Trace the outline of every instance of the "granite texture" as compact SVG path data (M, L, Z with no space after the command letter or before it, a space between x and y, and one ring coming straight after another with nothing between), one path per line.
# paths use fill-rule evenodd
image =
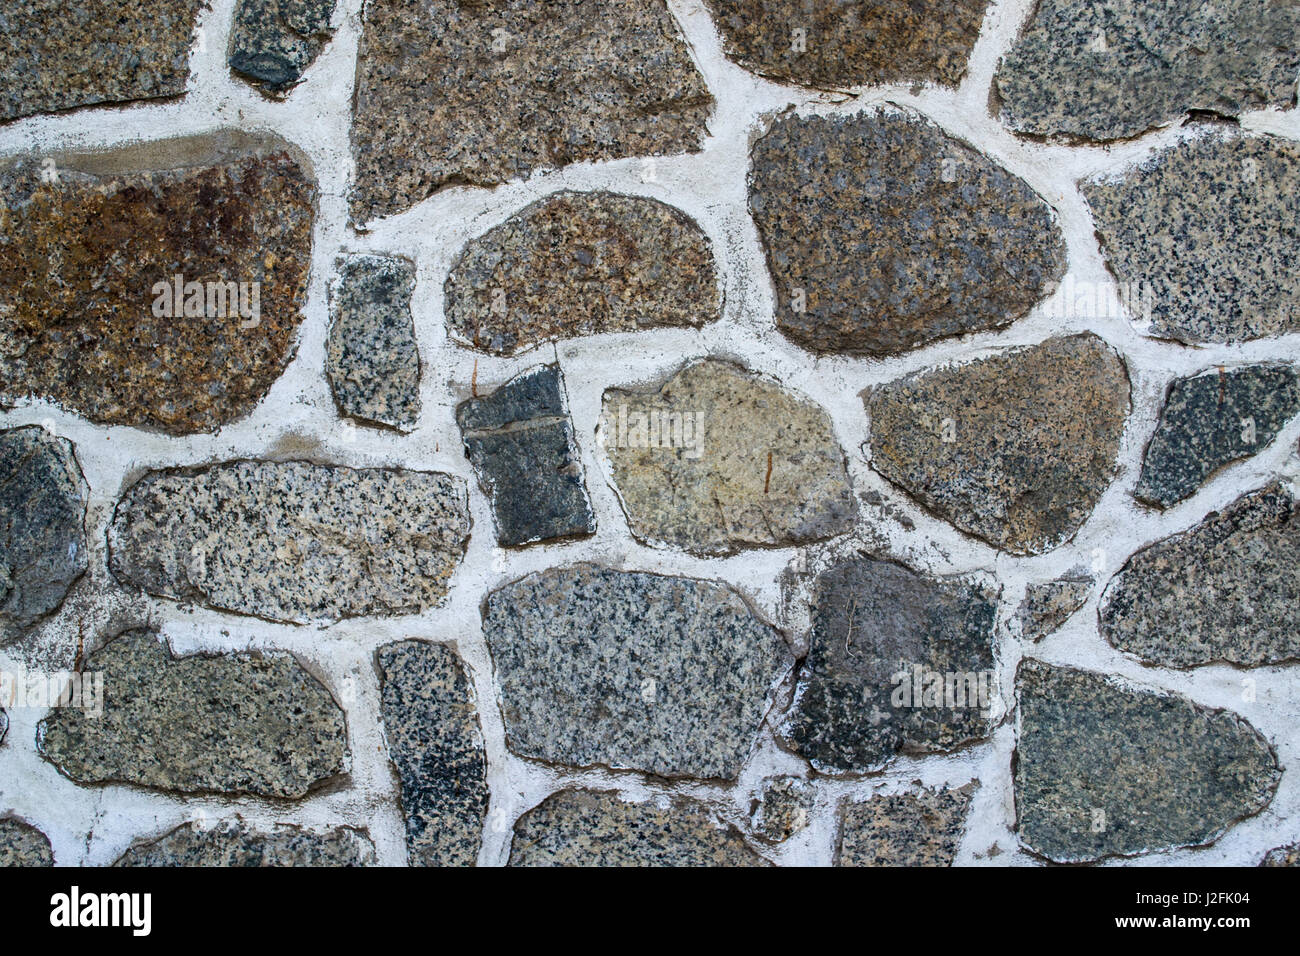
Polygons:
M774 843L783 842L807 827L816 802L816 789L812 783L797 777L782 776L764 779L758 798L751 805L750 819L753 832L762 839Z
M1014 619L1020 636L1028 641L1038 642L1055 632L1076 612L1087 602L1094 585L1093 579L1084 572L1071 572L1057 580L1027 585L1025 596L1018 607Z
M0 868L17 867L52 867L55 861L50 842L44 834L36 828L13 818L0 819Z
M206 826L189 823L176 828L155 840L133 846L115 862L116 867L313 867L327 868L371 866L375 864L375 849L366 832L342 827L319 833L293 826L282 826L270 832L260 832L238 820Z
M1269 851L1261 862L1259 866L1272 868L1279 867L1300 867L1300 842L1287 846L1279 847Z
M336 0L239 0L231 33L227 62L231 69L268 95L277 96L285 94L301 80L303 74L319 54L332 35L331 22Z
M863 802L846 802L843 808L837 862L841 866L866 867L893 866L920 867L948 867L952 865L961 843L971 802L976 788L975 784L968 784L960 788L934 790L922 789L915 793L874 796Z

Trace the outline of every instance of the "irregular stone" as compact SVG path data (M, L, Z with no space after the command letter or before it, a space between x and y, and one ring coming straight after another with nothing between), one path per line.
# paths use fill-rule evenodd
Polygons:
M1266 0L1217 0L1212 4L1187 4L1158 0L1042 0L1010 51L1003 59L993 84L1004 123L1021 133L1109 140L1133 137L1197 110L1232 116L1270 106L1285 108L1294 105L1297 74L1300 69L1300 12L1294 5Z
M812 351L880 355L905 351L942 338L1006 326L1029 312L1065 272L1065 246L1052 209L1026 183L921 116L891 108L842 118L793 116L779 121L753 148L748 201L762 240L777 299L777 323L783 334Z
M3 708L0 708L0 744L2 744L6 736L8 727L8 719L7 714Z
M463 555L470 530L464 481L446 474L381 468L357 469L300 462L233 461L210 466L149 473L127 490L117 507L108 534L111 570L121 582L158 596L275 620L302 623L366 616L418 613L438 604L447 592L450 576Z
M127 631L87 657L83 672L103 675L103 714L67 707L54 709L38 726L38 750L66 776L80 784L127 784L186 793L248 794L298 799L346 770L348 751L344 712L325 688L304 667L287 655L240 654L173 656L165 640L148 630Z
M639 770L664 777L737 778L770 702L770 688L792 661L781 634L757 617L739 595L721 583L580 565L533 574L488 594L483 614L485 634L499 684L507 747L522 757L573 766Z
M1107 586L1099 609L1102 634L1117 648L1164 667L1187 668L1220 662L1249 667L1300 659L1300 506L1282 485L1276 482L1238 499L1219 513L1211 513L1198 526L1150 545L1133 555Z
M0 868L13 867L53 867L54 857L50 841L41 831L34 827L13 818L0 819Z
M473 692L460 659L452 648L421 641L406 641L382 647L376 655L382 682L382 717L390 755L400 780L409 864L423 866L472 866L478 858L489 795L486 779L486 757Z
M1162 150L1121 177L1081 182L1109 268L1122 286L1149 305L1149 335L1191 344L1203 342L1231 343L1300 331L1300 278L1291 267L1295 242L1293 225L1300 217L1300 145L1275 137L1216 132L1199 135Z
M70 588L88 568L85 522L89 489L76 458L73 445L33 425L0 432L0 645L19 636L28 628L60 606Z
M274 96L285 94L301 80L303 74L319 54L332 35L331 22L335 4L334 0L239 0L231 35L228 62L230 68L267 94Z
M1026 593L1016 612L1015 621L1021 636L1027 640L1038 642L1056 631L1077 611L1086 603L1091 593L1094 581L1084 572L1073 572L1054 581L1028 584Z
M1269 851L1260 864L1261 867L1300 867L1300 842L1289 846L1279 847Z
M870 390L865 400L871 418L871 467L956 527L1015 555L1037 554L1053 549L1071 538L1087 519L1114 475L1119 444L1130 405L1130 386L1124 361L1103 341L1090 333L1046 340L1037 346L1007 350L960 366L931 368Z
M473 348L507 356L550 340L659 327L698 327L721 317L721 301L710 243L698 225L679 210L655 200L603 192L579 193L564 191L533 204L467 245L450 270L445 286L447 322L452 335Z
M400 430L412 429L419 417L421 405L419 390L421 370L410 300L415 284L415 266L407 260L380 256L355 256L339 261L340 279L332 309L332 321L326 348L327 373L340 412L350 417Z
M692 152L700 150L713 100L662 0L510 0L489 4L444 0L370 0L363 11L364 31L360 42L352 137L356 174L351 213L357 222L401 212L443 188L460 185L489 186L529 176L534 170L579 162Z
M509 866L673 867L713 867L762 866L769 865L746 844L737 830L720 822L702 803L681 797L652 803L628 803L614 793L585 790L566 790L552 795L516 822Z
M1229 462L1248 457L1270 444L1288 420L1300 412L1300 382L1294 369L1279 365L1256 365L1230 369L1218 368L1172 382L1157 428L1146 450L1139 482L1134 494L1138 499L1163 509L1195 493L1208 478Z
M210 826L187 823L152 841L134 846L115 862L115 867L358 867L375 865L375 847L365 832L345 827L314 833L296 826L281 826L270 832L257 831L240 820Z
M788 744L821 771L877 771L900 753L918 754L949 751L990 734L992 709L997 692L993 640L997 595L978 584L955 579L928 578L892 561L863 556L845 560L817 577L809 651L800 674L794 706L781 730Z
M1020 839L1029 850L1056 862L1086 862L1114 855L1137 855L1174 847L1209 845L1238 820L1261 811L1271 801L1281 775L1275 753L1263 736L1235 713L1208 708L1178 694L1135 688L1107 675L1024 660L1017 677L1020 718L1019 739L1013 767Z
M468 400L457 408L456 417L463 436L467 456L489 498L495 520L498 543L503 546L518 546L544 540L595 534L596 520L587 492L578 446L564 400L562 376L558 365L550 364L521 374L489 395Z
M214 430L252 411L291 359L309 275L316 188L294 149L281 140L227 130L206 136L142 144L106 153L19 157L0 164L0 298L8 308L0 308L0 402L11 404L28 397L53 401L99 424L145 426L176 434ZM179 275L183 295L172 293Z
M809 782L798 777L785 776L768 778L764 780L760 798L754 801L751 810L751 824L757 836L774 843L784 841L807 826L816 802L816 788Z
M841 866L865 867L872 866L951 867L965 831L966 819L975 789L974 783L955 789L922 789L917 793L875 796L863 802L846 802L843 811L837 863Z

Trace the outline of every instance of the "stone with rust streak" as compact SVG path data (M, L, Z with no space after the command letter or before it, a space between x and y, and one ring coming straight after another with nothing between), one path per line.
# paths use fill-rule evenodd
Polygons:
M184 824L156 839L133 846L113 864L117 867L356 867L375 865L375 850L366 832L346 827L319 832L283 824L270 831L260 831L238 819L213 825Z
M876 795L863 802L846 802L843 809L837 865L857 867L873 866L948 867L953 864L965 831L966 819L976 787L972 782L960 788L935 790L922 789L914 793Z

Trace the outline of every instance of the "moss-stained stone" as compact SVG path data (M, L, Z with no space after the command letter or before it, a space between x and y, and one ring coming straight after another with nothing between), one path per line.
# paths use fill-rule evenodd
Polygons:
M336 0L239 0L231 35L228 62L230 68L269 95L275 96L285 94L300 81L302 75L320 53L332 34L330 23Z
M214 430L249 413L286 367L292 355L308 279L317 190L304 161L282 140L227 130L206 136L142 144L104 153L21 157L0 162L0 343L0 403L11 404L28 396L58 403L98 424L148 426L176 434ZM180 276L182 296L171 292Z
M238 819L213 825L185 824L154 840L133 846L115 862L116 867L358 867L375 865L375 850L366 832L344 827L317 833L295 826L281 826L270 832L260 832Z
M700 148L713 101L663 0L505 0L492 4L455 0L370 0L364 7L351 138L357 178L351 200L353 218L359 222L404 211L442 188L462 185L489 186L529 176L534 170L579 162L692 152Z
M643 391L610 389L604 393L601 438L631 530L640 539L704 554L724 554L743 548L799 545L841 534L851 527L857 510L843 454L827 413L819 406L727 361L703 360L679 370L658 387Z
M248 653L175 657L155 631L129 630L88 656L83 672L103 675L102 714L70 707L54 709L38 726L37 749L66 776L80 784L128 784L184 793L244 794L297 799L347 770L348 755L345 713L319 681L291 656Z
M406 641L382 647L376 655L382 686L382 718L390 756L400 781L409 864L415 866L473 866L477 861L489 797L484 745L472 688L460 659L452 648L423 641Z
M793 341L812 351L884 355L908 350L945 337L1006 326L1030 311L1065 272L1065 248L1053 210L1023 181L922 117L890 107L846 117L789 116L780 120L753 148L748 201L763 243L776 294L778 327Z
M1293 267L1296 243L1296 223L1300 218L1300 145L1286 139L1221 130L1202 131L1156 153L1121 176L1085 181L1081 184L1109 267L1121 285L1151 304L1148 335L1188 343L1210 342L1229 343L1300 331L1300 275Z
M756 616L738 594L720 583L579 565L533 574L489 594L483 611L484 630L500 691L507 746L519 756L573 766L639 770L660 776L735 779L749 754L776 681L793 662L783 636Z
M463 344L490 353L509 355L552 340L657 327L697 327L720 318L721 300L710 242L695 222L679 210L655 200L603 192L579 193L564 191L534 203L466 246L452 267L445 285L447 322L451 334Z
M1107 586L1100 608L1101 633L1117 648L1164 667L1187 668L1219 662L1248 667L1300 659L1300 505L1282 485L1275 483L1238 499L1220 513L1213 513L1189 530L1150 545L1133 555Z
M959 788L935 790L923 789L916 793L874 796L863 802L847 801L843 807L837 864L841 866L866 867L875 866L950 867L959 849L976 784L972 783Z
M1114 475L1119 444L1130 405L1130 387L1125 365L1113 349L1095 335L1088 333L1048 340L1036 346L1009 350L959 366L930 368L871 390L865 399L871 420L871 467L957 527L1013 554L1036 554L1053 549L1072 537L1087 519Z
M469 533L467 493L463 480L446 474L381 468L357 469L300 462L233 461L210 466L148 473L122 495L109 530L110 568L120 582L158 596L280 621L305 623L363 616L419 613L441 602L453 571L463 556Z
M1003 122L1019 133L1110 140L1137 136L1156 126L1172 123L1191 111L1209 111L1228 116L1271 106L1293 106L1300 56L1300 7L1275 0L1217 0L1213 3L1185 3L1168 0L1039 0L1033 15L1000 65L994 84Z
M759 796L752 803L750 817L752 829L760 838L773 843L782 842L807 827L816 802L816 788L809 781L793 776L765 778Z
M39 829L14 818L0 819L0 868L15 867L53 867L54 857L50 841Z
M1055 632L1076 612L1086 603L1092 591L1094 580L1085 572L1079 571L1070 573L1054 581L1028 584L1025 595L1017 609L1014 620L1021 637L1029 641L1038 642Z
M509 864L513 866L655 867L715 867L762 866L769 865L747 845L736 829L719 821L704 804L685 798L639 803L626 802L616 793L585 790L565 790L553 795L521 817L516 823Z
M1300 867L1300 842L1289 846L1279 847L1269 851L1259 865L1265 867L1273 868L1280 867Z
M1240 819L1257 813L1270 803L1281 776L1275 752L1261 735L1237 714L1205 707L1175 693L1134 688L1108 675L1025 660L1018 672L1019 738L1013 766L1020 841L1033 852L1057 862L1087 862L1114 855L1137 855L1174 847L1208 845Z

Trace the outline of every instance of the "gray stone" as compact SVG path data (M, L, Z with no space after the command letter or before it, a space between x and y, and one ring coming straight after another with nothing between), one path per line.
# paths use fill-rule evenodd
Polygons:
M8 726L8 719L6 711L2 708L0 708L0 744L2 744L7 734Z
M365 831L344 827L316 833L296 826L281 826L270 832L259 832L238 819L213 825L184 824L155 840L134 846L121 856L113 866L122 867L357 867L375 865L375 850Z
M0 819L0 868L15 867L53 867L54 857L50 841L40 830L21 821L11 818Z
M1015 621L1021 637L1034 642L1040 641L1057 630L1087 602L1094 584L1093 579L1084 572L1073 572L1054 581L1028 584L1026 593L1016 612Z
M751 806L751 825L755 833L762 839L775 843L782 842L805 828L808 824L816 802L816 788L809 782L798 777L784 776L767 778L763 782L761 793Z
M336 0L239 0L231 35L228 62L230 68L271 96L283 95L301 80L302 75L320 53L332 34L330 23Z
M841 866L864 867L877 866L948 867L952 865L965 831L966 819L976 787L974 783L955 789L922 789L915 793L874 796L863 802L846 802L843 809L837 864Z
M1265 867L1273 868L1280 867L1300 867L1300 842L1289 846L1279 847L1269 851L1259 865Z

